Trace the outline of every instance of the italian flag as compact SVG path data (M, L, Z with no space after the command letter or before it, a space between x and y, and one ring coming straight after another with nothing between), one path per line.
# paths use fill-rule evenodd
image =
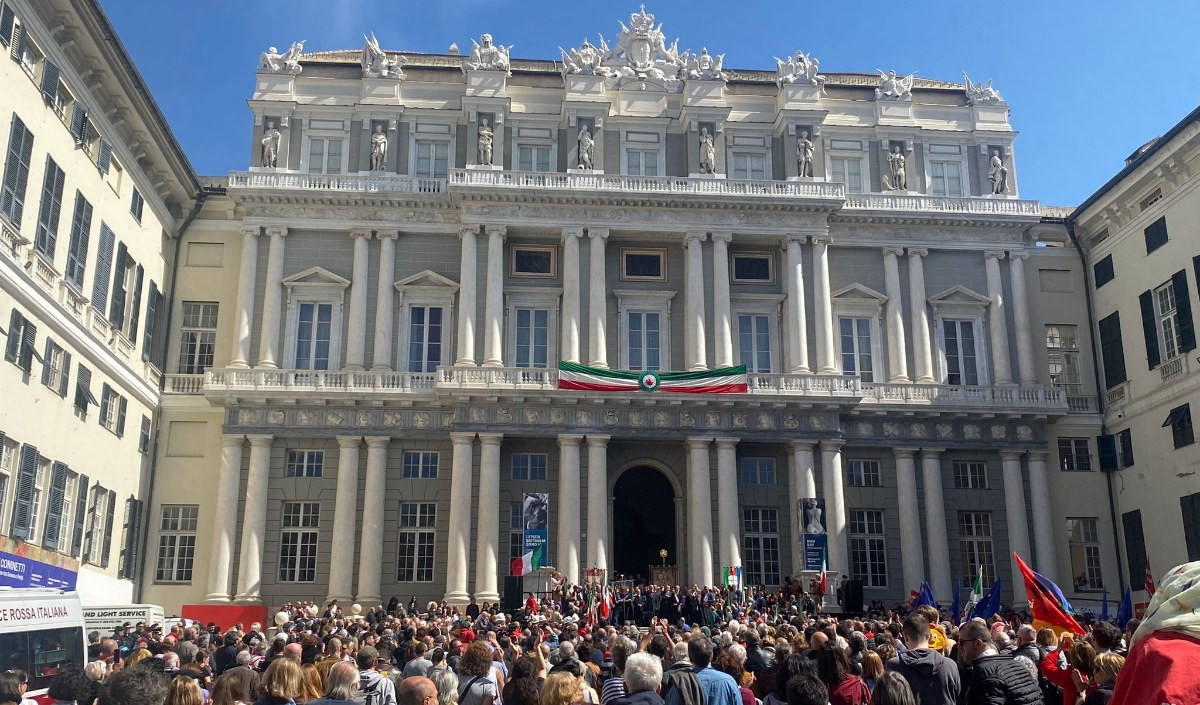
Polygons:
M819 582L819 589L822 596L827 593L828 583L827 554L827 550L824 550L822 554L822 561Z
M511 576L522 577L529 574L545 565L544 553L546 545L542 544L536 547L519 558L513 559L511 566Z
M973 605L977 604L982 600L983 594L982 586L983 582L982 575L982 567L980 564L977 568L977 574L972 585L969 600L970 604Z
M557 388L568 390L620 392L655 391L686 393L748 393L746 366L738 366L691 372L625 371L598 368L567 362L560 362Z

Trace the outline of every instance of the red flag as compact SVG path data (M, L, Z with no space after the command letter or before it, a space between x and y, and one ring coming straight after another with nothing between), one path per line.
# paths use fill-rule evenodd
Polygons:
M1145 574L1145 588L1148 598L1152 598L1156 591L1156 584L1153 577L1151 569L1151 565L1148 556L1145 563L1146 567Z
M820 594L823 595L827 592L827 550L822 553L822 564L819 582L819 586Z
M1066 631L1083 636L1086 632L1071 615L1066 613L1054 595L1036 579L1033 572L1025 562L1014 552L1014 557L1022 574L1030 610L1033 616L1033 625L1036 630L1048 626L1057 632Z

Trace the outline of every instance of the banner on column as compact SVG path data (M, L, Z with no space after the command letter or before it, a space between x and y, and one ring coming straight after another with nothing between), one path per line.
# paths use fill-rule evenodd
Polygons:
M802 543L803 551L803 571L818 572L823 571L823 563L827 549L827 537L825 519L825 501L821 498L802 498L797 509L802 521L803 527Z
M523 554L531 554L543 556L543 561L547 555L548 531L548 493L525 493L523 497Z

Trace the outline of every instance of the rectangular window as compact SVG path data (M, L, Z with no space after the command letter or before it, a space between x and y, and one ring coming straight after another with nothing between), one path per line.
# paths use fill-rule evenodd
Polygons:
M740 361L750 373L772 373L772 363L770 325L770 317L766 315L750 314L739 314L737 318Z
M437 479L439 466L439 453L435 451L405 451L403 455L402 470L402 477L406 479Z
M860 194L864 192L863 171L862 159L858 157L835 157L831 158L832 181L845 184L847 194Z
M987 472L987 466L985 462L969 461L955 461L953 467L955 489L988 489Z
M5 360L12 362L28 374L32 371L32 362L34 358L41 359L41 355L36 352L35 346L37 327L14 308L11 312L5 347Z
M324 451L316 450L289 450L287 454L287 460L285 468L285 476L299 478L318 478L323 476ZM346 468L347 471L357 474L357 468ZM339 472L343 471L339 467Z
M136 222L141 223L143 215L145 201L139 190L136 188L132 189L131 207L130 211Z
M515 326L515 367L525 367L544 368L548 366L548 327L549 313L548 309L516 308L514 312Z
M82 292L88 249L93 209L92 205L84 198L81 192L77 191L75 201L70 243L64 275L68 284L74 288L77 293Z
M1123 348L1123 343L1119 312L1115 312L1099 321L1098 325L1103 363L1105 388L1109 390L1127 380Z
M312 137L310 141L310 147L308 165L308 172L312 174L340 174L342 167L342 151L343 139L323 138Z
M943 331L945 343L946 369L946 384L974 386L980 384L975 339L974 320L943 320Z
M628 311L628 357L630 370L651 370L656 371L661 369L661 313L655 312Z
M0 186L0 211L17 229L21 227L26 190L31 163L33 135L14 112L11 123L10 140L5 165L3 182Z
M731 266L732 282L737 283L774 283L775 279L774 264L774 257L769 254L732 254L731 259Z
M107 558L105 547L109 543L106 527L111 525L111 519L109 515L108 491L99 485L95 485L93 489L90 503L89 524L84 552L84 560L95 565L100 565L106 562Z
M1076 591L1104 589L1101 566L1101 559L1098 529L1098 519L1093 517L1084 517L1072 518L1068 517L1066 521L1073 580Z
M409 308L410 327L409 348L409 372L434 372L441 363L443 339L443 308L439 306L420 306L414 305Z
M858 487L878 487L882 485L881 480L880 462L876 460L850 460L847 464L850 485Z
M945 197L963 197L963 188L961 163L957 161L931 161L930 195Z
M90 388L91 378L91 370L81 363L78 366L77 380L75 389L74 408L82 414L86 414L89 405L98 406L99 402L95 398Z
M1176 294L1173 282L1168 282L1154 290L1154 302L1160 348L1162 352L1162 360L1170 360L1178 356L1180 352L1180 334L1179 319L1176 308Z
M1115 435L1116 452L1121 468L1127 468L1134 466L1134 449L1132 440L1131 429L1124 429Z
M552 245L514 245L511 249L511 262L510 275L516 277L541 278L553 278L557 276L556 267L557 248Z
M1045 330L1050 382L1054 386L1065 389L1067 393L1077 395L1082 393L1080 362L1081 351L1078 344L1077 329L1074 325L1055 325L1046 325Z
M627 175L652 177L661 175L659 164L659 149L646 149L626 148L627 164Z
M547 480L548 455L544 453L513 453L511 457L512 475L512 480Z
M35 238L35 249L52 262L54 260L62 202L65 174L52 158L47 155L43 187Z
M524 523L523 522L523 507L522 503L519 502L510 504L509 533L509 544L510 548L509 555L510 560L516 559L523 556Z
M551 171L551 147L535 145L518 145L518 171L526 171L547 172Z
M213 365L219 306L218 302L205 302L183 301L182 306L180 351L179 356L179 374L202 374Z
M958 524L960 548L960 565L965 577L966 584L969 585L977 570L982 569L983 581L985 588L992 585L995 580L995 565L994 561L991 514L986 512L958 512Z
M17 451L19 446L16 442L0 433L0 531L9 526L6 522L10 519L8 513L14 499L9 500L8 491L12 483L12 478L16 470Z
M1068 438L1064 437L1058 439L1058 450L1060 462L1060 469L1065 472L1080 471L1092 471L1090 451L1087 438Z
M141 573L140 546L141 527L143 508L143 502L131 496L125 500L125 519L122 529L121 549L119 554L118 573L119 578L134 580Z
M735 152L732 156L732 175L733 179L752 180L765 180L767 176L766 155L759 153L751 153Z
M140 428L138 449L141 454L145 455L149 453L151 440L151 419L147 416L143 415Z
M399 547L397 581L402 583L423 582L432 582L434 578L434 558L436 515L436 503L402 503L400 507L399 528Z
M65 465L55 462L53 476L45 531L47 535L43 544L62 553L70 552L70 538L73 532L72 518L78 478L77 474L66 469Z
M839 317L839 331L841 346L842 367L844 375L859 375L863 382L873 382L873 360L871 336L871 320L866 318Z
M1144 537L1141 510L1133 510L1122 515L1122 522L1124 535L1129 581L1134 590L1140 590L1145 583L1146 561L1146 549Z
M299 303L296 347L296 368L304 370L329 370L331 333L332 304L310 303Z
M776 463L775 458L765 457L742 457L740 461L740 472L742 484L763 485L776 485Z
M125 397L119 394L107 384L102 386L102 396L100 402L100 410L99 419L100 425L118 436L123 436L127 401Z
M771 508L743 508L743 559L745 572L744 581L747 585L775 586L780 584L780 553L778 529L778 510Z
M51 339L47 337L43 356L42 383L61 396L65 394L66 386L66 378L69 374L69 354Z
M1115 278L1113 259L1111 253L1095 263L1093 267L1094 277L1094 282L1097 289L1111 281Z
M40 537L41 510L46 480L51 463L48 459L38 456L36 464L36 470L33 476L33 480L29 516L30 521L27 539L29 543L36 543Z
M315 582L320 506L319 502L283 502L282 529L280 539L279 578L280 582Z
M1160 218L1144 229L1144 233L1146 249L1148 255L1163 245L1168 241L1168 234L1165 216Z
M1171 427L1174 446L1177 449L1194 443L1194 435L1189 403L1172 409L1162 427Z
M434 178L446 178L448 171L448 159L449 143L444 141L417 140L416 144L415 175L419 177Z
M665 249L643 249L621 248L621 279L629 281L666 281Z
M886 548L882 510L850 510L849 522L850 532L850 551L851 575L855 578L862 580L865 587L880 588L887 587L887 569Z
M1194 493L1180 498L1180 502L1186 549L1189 562L1200 561L1200 493Z
M161 510L160 531L155 577L155 582L170 583L190 583L192 579L198 521L198 505L164 505Z

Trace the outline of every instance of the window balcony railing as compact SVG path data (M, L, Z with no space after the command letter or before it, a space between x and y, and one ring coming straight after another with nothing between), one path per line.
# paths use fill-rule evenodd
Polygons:
M266 391L366 393L427 393L435 390L437 373L374 371L325 371L226 368L209 370L204 374L203 391Z
M450 171L449 182L452 187L489 187L511 189L523 189L678 195L718 195L727 196L841 200L846 197L843 184L823 181L793 181L718 179L702 177L649 176L611 175L607 174L455 169Z
M204 387L205 375L201 374L169 374L165 376L164 393L171 394L198 394L202 392Z
M471 367L443 367L438 370L438 387L442 389L456 389L495 388L533 390L551 390L557 388L558 370L550 368L531 368Z
M1105 394L1106 404L1109 407L1118 406L1127 403L1131 398L1130 382L1126 381L1107 390Z
M859 397L862 393L861 380L857 376L786 373L754 373L748 375L748 386L750 394L761 395L805 395Z
M401 175L344 174L315 174L281 171L235 171L229 173L228 188L240 189L326 190L348 192L413 194L433 194L445 192L446 179L418 177Z
M1091 395L1073 395L1069 394L1067 397L1068 405L1068 411L1072 413L1096 413L1098 409L1096 397Z
M1166 383L1184 376L1188 373L1188 365L1187 354L1177 356L1161 364L1159 368L1162 382Z
M1041 409L1068 409L1066 390L1055 387L1013 386L981 386L921 384L863 383L864 402L887 404L907 404L945 406L1017 407Z
M1018 216L1028 216L1041 217L1041 207L1038 201L1001 198L963 197L943 197L922 195L870 194L852 194L847 197L844 208L848 210L891 211L973 215Z

